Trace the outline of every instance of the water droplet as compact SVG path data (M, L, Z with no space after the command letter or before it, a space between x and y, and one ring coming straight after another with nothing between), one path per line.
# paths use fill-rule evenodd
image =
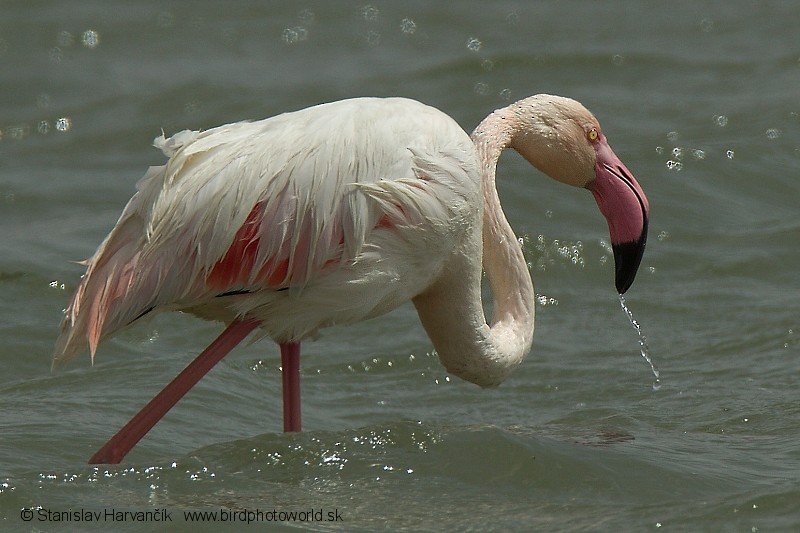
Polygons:
M657 239L660 241L663 241L669 238L670 234L666 231L662 231L657 235Z
M511 90L507 88L501 90L499 94L500 98L507 101L511 99Z
M701 31L707 33L713 30L714 26L714 21L711 19L706 17L706 18L701 19L700 23L700 27Z
M381 35L378 31L374 30L369 30L366 35L366 40L367 44L371 46L377 46L380 42Z
M312 23L315 18L315 14L311 10L307 9L303 9L298 12L298 20L307 24Z
M694 159L701 160L705 159L706 155L704 150L699 149L693 149L692 151L692 155Z
M38 109L39 108L46 108L50 106L51 99L49 95L46 93L42 93L37 96L37 101L36 101Z
M488 93L489 89L489 85L484 82L477 82L474 86L473 90L476 94L484 96Z
M728 117L724 115L715 115L713 118L715 124L720 127L725 127L728 123Z
M57 33L56 42L59 47L68 47L74 45L75 39L71 32L63 30Z
M197 113L200 107L200 103L197 101L189 101L184 104L183 110L185 114L190 115Z
M370 4L361 7L360 14L363 19L367 21L376 21L379 15L379 11L378 8Z
M53 47L49 52L49 57L52 62L58 63L63 60L63 53L61 47Z
M780 137L782 133L780 129L774 128L768 128L765 133L768 139L774 140Z
M308 32L307 29L301 26L296 26L291 28L285 28L282 33L282 40L287 44L293 44L307 40L308 36Z
M670 170L678 172L682 169L682 163L679 161L668 160L666 163L667 168Z
M90 29L83 32L81 36L81 42L85 47L90 48L96 48L100 44L100 40L99 35L95 30Z
M660 155L661 154L663 154L664 148L661 146L657 146L655 149L656 153Z
M631 311L627 306L623 295L619 293L619 299L622 309L638 335L641 355L649 365L656 381L653 384L653 390L659 390L661 386L660 379L660 373L654 365L649 354L649 347L646 338L642 332L639 324L635 319Z
M617 66L620 66L624 64L625 60L624 56L623 56L619 54L614 54L616 55L613 55L611 60L613 65Z
M30 131L30 125L23 123L10 126L5 130L5 136L13 140L21 140L25 138L29 135Z
M71 118L66 117L58 118L55 125L57 131L62 132L66 132L70 130L72 126Z
M683 149L680 147L674 147L672 151L673 157L674 157L679 160L683 158Z
M728 159L734 159L735 155L735 152L732 150L727 150L726 155Z
M676 131L672 131L667 134L667 139L674 142L675 141L679 138L679 133Z
M415 33L416 29L416 23L412 19L408 18L404 18L401 22L400 28L403 33L409 35Z
M175 17L173 13L169 11L163 11L158 14L156 20L156 24L161 28L169 28L173 27L175 21Z
M467 41L466 45L467 49L473 52L477 52L481 49L482 45L482 42L478 39L474 37L470 37Z

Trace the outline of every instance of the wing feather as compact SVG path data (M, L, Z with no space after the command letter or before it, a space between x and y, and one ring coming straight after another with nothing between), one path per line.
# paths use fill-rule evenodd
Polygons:
M151 311L196 306L227 292L302 288L333 269L357 261L380 219L387 215L396 226L443 225L453 218L452 206L477 201L458 191L479 190L474 152L468 136L450 117L416 102L400 99L358 99L323 105L254 122L239 122L200 132L185 131L153 141L169 159L163 167L152 167L137 185L137 192L125 208L116 226L87 263L88 269L69 305L53 360L66 360L88 347L93 357L99 341Z

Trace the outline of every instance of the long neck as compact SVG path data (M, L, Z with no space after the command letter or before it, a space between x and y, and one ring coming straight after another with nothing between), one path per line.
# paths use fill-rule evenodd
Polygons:
M495 186L496 165L501 153L510 143L516 122L496 111L480 124L472 136L481 160L483 179L483 215L462 247L455 251L440 280L428 291L414 300L422 322L447 370L464 379L485 387L498 386L522 360L531 348L534 328L534 289L528 268L519 243L503 213ZM486 271L494 300L491 324L487 325L481 299L481 268ZM482 254L482 267L476 260Z

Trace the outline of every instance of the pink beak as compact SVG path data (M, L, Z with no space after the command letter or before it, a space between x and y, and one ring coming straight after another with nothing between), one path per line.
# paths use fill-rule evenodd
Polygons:
M633 283L642 259L647 239L649 204L644 192L631 173L619 159L608 144L605 137L601 136L594 144L596 155L596 178L586 186L592 191L600 210L607 220L615 262L615 285L619 294L624 294Z

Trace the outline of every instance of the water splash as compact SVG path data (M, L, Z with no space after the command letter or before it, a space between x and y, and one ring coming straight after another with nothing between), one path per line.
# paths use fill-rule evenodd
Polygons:
M619 294L619 299L622 309L637 333L639 341L641 355L649 365L655 378L653 385L653 390L659 390L661 386L659 370L654 365L649 354L649 348L646 337L642 333L640 324L635 319L631 311L626 305L623 294Z

